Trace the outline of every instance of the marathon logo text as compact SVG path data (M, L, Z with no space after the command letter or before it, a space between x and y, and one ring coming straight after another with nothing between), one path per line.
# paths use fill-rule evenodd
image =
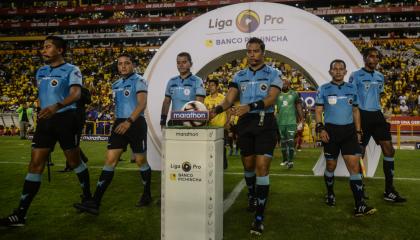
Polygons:
M197 132L176 132L176 136L189 137L195 137L199 136L199 133Z
M181 120L188 121L186 120L193 121L207 121L209 118L209 113L206 111L172 111L171 114L171 119L174 120Z
M92 135L83 135L81 138L81 140L86 141L108 141L109 137L108 136Z

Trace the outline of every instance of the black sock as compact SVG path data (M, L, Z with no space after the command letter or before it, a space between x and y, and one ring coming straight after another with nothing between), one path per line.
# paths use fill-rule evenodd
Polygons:
M32 201L38 192L41 184L41 174L28 173L25 179L18 209L18 214L23 217L26 216L29 207Z
M363 202L363 194L364 196L363 189L363 185L362 178L360 174L350 175L350 186L353 193L353 196L355 201L355 205L356 207L360 206Z
M294 145L295 145L293 139L291 139L287 142L288 148L288 160L289 162L293 162L294 156L295 156L295 152Z
M386 192L390 192L393 191L393 185L394 167L394 158L392 157L384 157L383 164L383 169L385 177L385 190Z
M256 175L254 171L246 171L245 169L244 175L246 183L248 190L248 197L255 197L255 189L256 179Z
M327 170L325 170L324 175L324 179L328 194L329 195L335 194L334 193L334 172L330 172Z
M267 201L267 199L269 191L269 176L264 176L260 177L256 177L256 192L257 204L255 217L256 221L263 221L264 217L264 212Z
M84 198L86 199L90 199L91 198L90 181L89 173L88 169L83 161L81 161L79 166L74 169L75 174L76 173L80 183L80 185L82 189Z
M151 171L152 173L150 166L146 163L141 166L140 171L141 178L144 186L144 194L148 194L150 197L151 193L150 187L151 183Z
M111 166L109 166L105 165L102 171L98 181L97 183L97 187L93 198L95 202L99 205L100 205L101 200L107 188L111 182L114 175L114 168Z

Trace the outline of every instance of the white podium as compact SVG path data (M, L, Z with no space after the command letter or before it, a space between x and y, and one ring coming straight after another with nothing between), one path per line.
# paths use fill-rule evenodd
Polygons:
M223 234L223 128L211 128L207 127L199 128L173 127L168 127L163 130L162 166L161 225L161 240L222 240Z

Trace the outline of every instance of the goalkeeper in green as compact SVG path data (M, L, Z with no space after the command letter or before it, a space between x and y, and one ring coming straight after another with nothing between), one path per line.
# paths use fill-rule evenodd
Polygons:
M302 123L303 121L302 99L300 98L300 94L290 88L290 80L284 80L282 91L278 96L276 101L277 111L276 118L280 137L280 141L281 149L283 160L281 164L283 166L287 166L288 169L293 168L293 160L295 152L294 145L294 139L296 132L297 127L297 123Z

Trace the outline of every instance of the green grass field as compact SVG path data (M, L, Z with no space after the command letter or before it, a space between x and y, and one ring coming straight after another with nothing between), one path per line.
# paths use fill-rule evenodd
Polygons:
M402 195L408 198L408 202L402 205L395 205L384 202L382 197L384 183L381 163L374 178L366 179L367 191L370 198L369 203L378 209L377 215L359 218L353 217L353 198L346 178L337 178L335 188L337 203L336 207L328 207L324 202L324 178L312 176L312 168L319 156L320 149L305 149L296 156L295 168L288 170L281 167L278 149L272 164L270 180L271 184L270 195L266 215L266 226L263 239L420 239L418 227L420 220L420 151L401 150L396 153L396 177L395 184ZM79 213L72 207L73 203L79 201L80 190L75 173L58 173L64 166L64 156L58 147L52 157L55 165L52 169L52 182L48 183L45 171L41 188L30 208L26 226L18 229L0 229L0 239L127 239L156 240L160 239L160 208L155 205L139 209L134 206L142 189L136 165L129 163L127 155L123 155L124 161L119 164L112 183L104 197L99 217ZM17 207L30 156L30 141L23 141L13 137L0 137L0 216L4 217ZM224 239L235 240L250 239L248 232L253 215L246 212L246 189L243 189L236 201L224 216ZM106 143L82 142L82 147L90 160L91 185L93 190L103 164L103 159L105 155ZM225 172L224 191L225 198L242 179L242 167L239 157L230 157L229 169ZM152 194L155 200L159 196L160 186L160 172L153 172Z

